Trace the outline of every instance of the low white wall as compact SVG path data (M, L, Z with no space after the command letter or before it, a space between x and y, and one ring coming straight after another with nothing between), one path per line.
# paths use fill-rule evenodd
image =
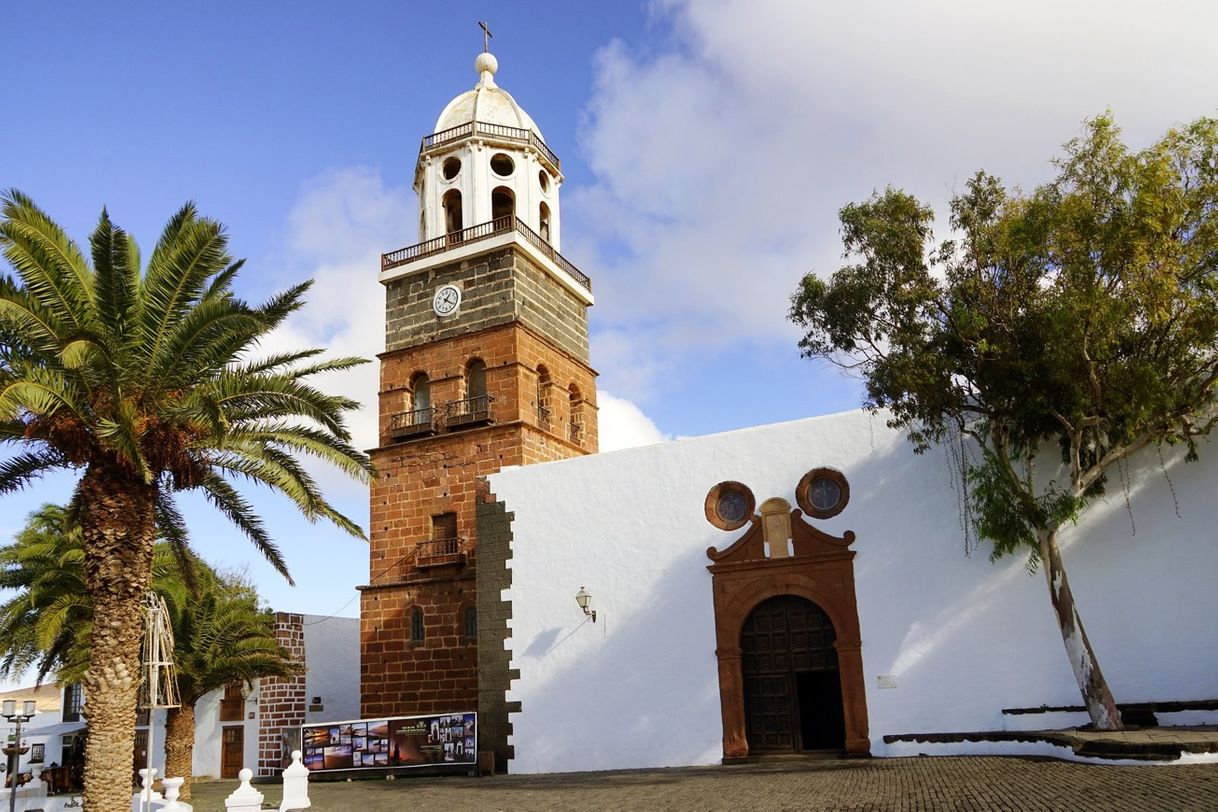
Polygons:
M817 466L837 467L849 480L851 499L843 514L815 525L836 535L855 530L856 576L872 753L885 755L884 734L1004 729L1003 707L1077 704L1079 699L1040 573L1028 575L1023 557L990 563L986 544L966 557L956 490L942 449L915 456L904 436L885 427L884 418L858 411L540 465L507 469L491 477L491 489L513 515L511 665L521 671L507 698L523 704L512 720L517 773L717 763L722 753L708 546L724 548L739 536L712 528L702 513L706 491L722 480L739 480L750 487L759 503L776 495L795 505L794 489L803 473ZM1132 536L1122 485L1113 481L1108 502L1088 509L1084 530L1066 532L1064 556L1084 621L1118 702L1218 697L1218 654L1211 623L1218 609L1218 591L1210 586L1218 565L1213 527L1218 526L1218 455L1205 449L1198 465L1167 461L1181 516L1154 451L1136 462L1128 491L1138 534ZM580 585L591 591L599 622L586 624L573 598ZM877 688L880 675L893 678L896 688Z

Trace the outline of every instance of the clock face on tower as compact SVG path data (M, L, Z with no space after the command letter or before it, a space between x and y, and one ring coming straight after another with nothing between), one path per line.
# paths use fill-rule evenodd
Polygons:
M433 310L437 316L442 317L449 316L456 312L461 302L461 289L455 285L447 284L437 289L433 297Z

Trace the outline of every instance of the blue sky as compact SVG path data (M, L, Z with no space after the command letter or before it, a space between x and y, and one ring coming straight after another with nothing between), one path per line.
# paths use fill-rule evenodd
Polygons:
M169 215L188 198L229 227L234 255L249 258L239 288L257 299L307 276L319 280L312 305L276 341L371 356L382 349L376 255L415 242L412 175L418 144L448 100L473 85L480 19L490 20L499 81L528 110L563 161L563 252L594 279L593 364L600 372L603 447L727 430L851 408L862 400L858 383L798 357L795 330L784 321L788 296L806 271L829 273L841 264L836 209L890 183L910 190L938 208L981 166L1027 188L1049 177L1049 159L1085 118L1112 107L1130 142L1143 145L1175 123L1215 112L1218 12L1204 2L1068 2L791 3L777 0L673 0L653 3L226 3L18 4L6 10L0 42L6 126L0 129L0 184L30 194L79 240L85 239L103 205L148 247ZM197 548L216 564L247 567L273 606L299 612L357 614L353 586L367 580L366 546L324 526L309 526L274 495L258 499L300 585L289 589L232 529L192 500L186 500ZM67 497L72 482L62 477L2 501L0 534L10 536L34 505ZM350 515L366 522L366 490L328 476L334 497ZM372 399L372 368L333 384ZM368 439L372 424L364 414L356 427Z

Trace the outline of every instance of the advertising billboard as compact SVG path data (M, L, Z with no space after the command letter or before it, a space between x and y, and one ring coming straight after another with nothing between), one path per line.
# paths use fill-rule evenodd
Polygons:
M461 765L471 766L476 763L477 743L476 713L470 712L308 724L302 726L301 743L304 765L312 771L403 768L428 766Z

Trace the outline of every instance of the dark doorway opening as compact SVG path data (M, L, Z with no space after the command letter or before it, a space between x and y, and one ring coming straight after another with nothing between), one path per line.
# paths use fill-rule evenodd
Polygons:
M826 613L813 602L797 596L783 595L763 601L748 615L741 633L742 669L745 705L746 729L750 753L843 750L845 743L843 701L833 625Z
M839 671L835 670L802 672L795 675L799 706L801 750L842 750L845 744L844 715Z

